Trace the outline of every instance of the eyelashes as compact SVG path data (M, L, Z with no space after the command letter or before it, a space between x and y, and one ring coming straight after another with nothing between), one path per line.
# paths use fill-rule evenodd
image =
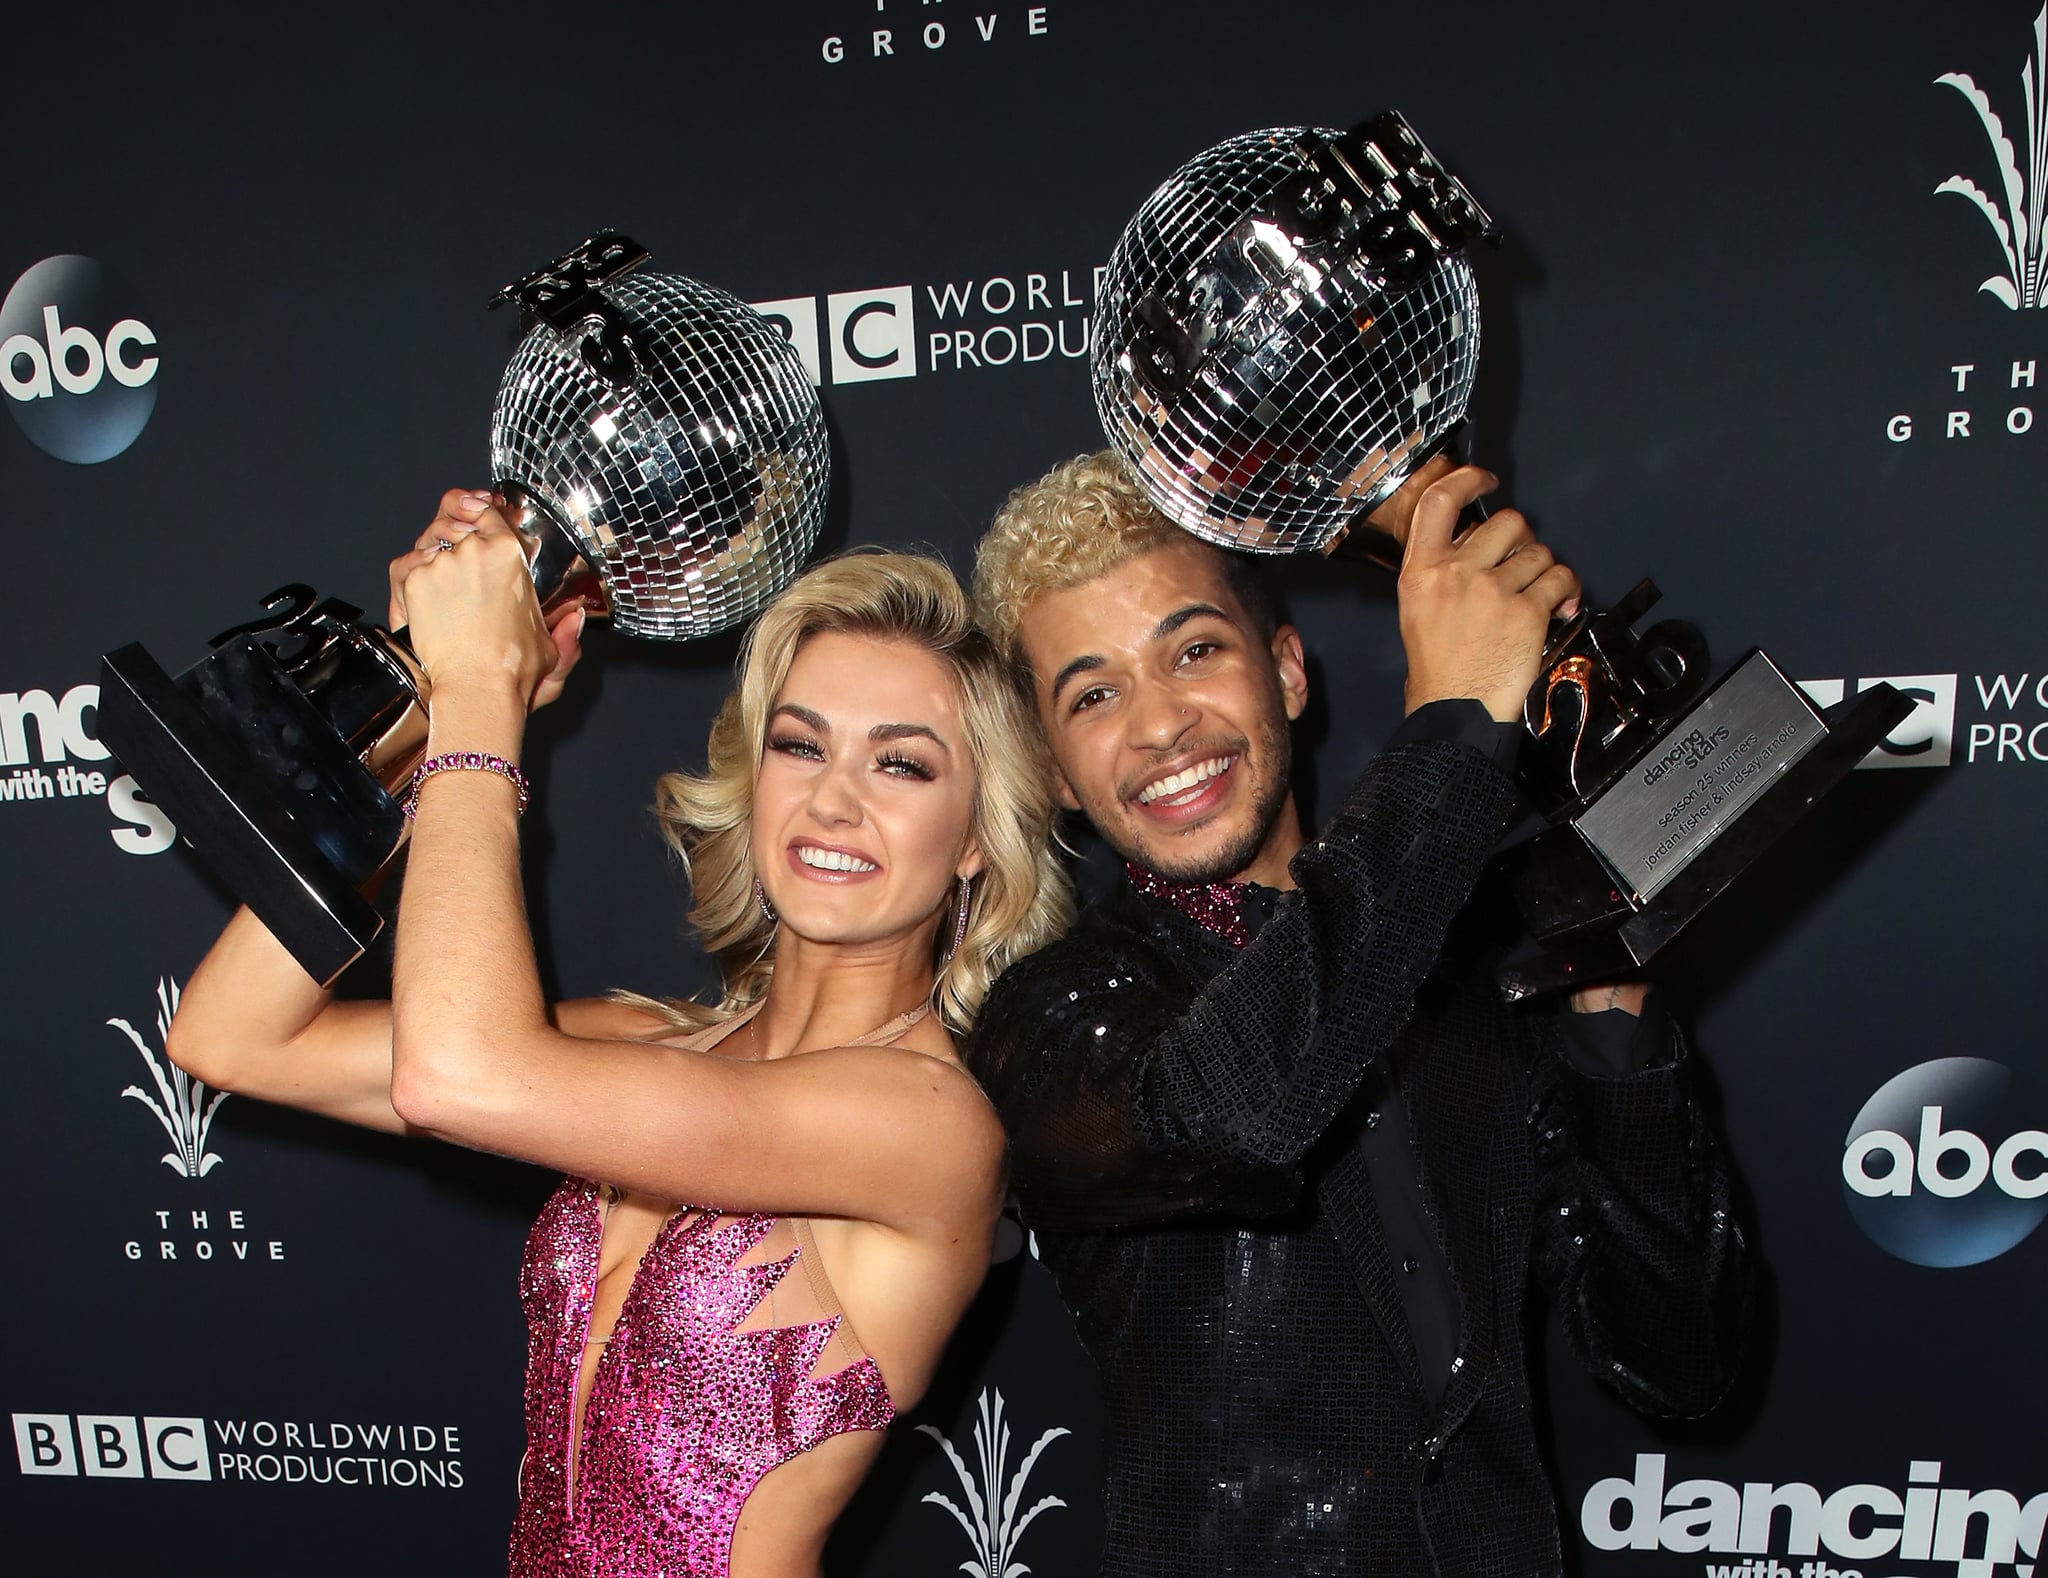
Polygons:
M896 749L889 749L876 756L875 766L889 776L911 778L923 782L932 782L938 775L928 764L916 757ZM768 750L812 762L821 762L826 758L823 749L816 741L803 736L785 735L771 735L766 742Z
M889 751L877 757L877 765L885 771L927 782L932 781L936 776L930 767L916 758L899 752Z

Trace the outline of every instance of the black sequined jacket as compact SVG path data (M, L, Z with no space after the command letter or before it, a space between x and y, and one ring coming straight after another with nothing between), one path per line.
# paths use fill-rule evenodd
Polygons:
M1125 885L1089 909L1069 936L1010 969L987 1002L968 1055L1011 1129L1013 1178L1025 1215L1105 1381L1110 1437L1104 1572L1119 1578L1308 1578L1319 1573L1549 1574L1560 1568L1558 1525L1531 1424L1523 1314L1532 1277L1547 1290L1584 1364L1638 1408L1693 1416L1713 1407L1731 1380L1746 1310L1748 1260L1721 1159L1691 1092L1683 1046L1628 1076L1590 1076L1560 1056L1556 1005L1506 1009L1482 972L1436 968L1513 801L1508 779L1481 750L1440 738L1391 747L1376 760L1324 835L1293 862L1297 885L1243 950ZM1418 1167L1463 1309L1449 1385L1423 1386L1364 1167L1347 1142L1346 1106L1368 1065L1392 1057L1411 1121Z

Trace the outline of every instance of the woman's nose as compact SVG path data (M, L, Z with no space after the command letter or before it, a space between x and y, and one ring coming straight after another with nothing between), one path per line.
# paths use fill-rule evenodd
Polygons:
M813 781L809 802L809 810L820 822L829 825L856 825L863 817L857 779L858 768L835 766L817 776Z

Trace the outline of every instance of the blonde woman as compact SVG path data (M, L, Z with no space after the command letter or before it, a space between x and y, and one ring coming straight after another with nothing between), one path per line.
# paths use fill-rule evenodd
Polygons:
M527 796L517 765L525 716L557 694L576 655L580 619L544 626L516 543L488 495L456 492L393 574L393 601L433 685L429 771L414 778L416 814L388 1004L332 1001L247 911L237 914L191 981L170 1037L173 1060L216 1086L390 1131L424 1134L532 1161L568 1174L531 1233L521 1283L529 1324L527 1447L509 1566L513 1575L679 1573L759 1578L814 1574L829 1526L881 1449L881 1428L925 1391L945 1341L983 1279L1005 1179L1002 1130L954 1049L996 974L1065 926L1072 901L1049 847L1051 804L1030 721L947 569L932 559L875 553L818 565L764 611L743 649L738 684L713 724L706 772L663 779L657 809L693 883L693 924L722 969L716 1006L622 997L547 1005L541 996L519 882L518 819Z

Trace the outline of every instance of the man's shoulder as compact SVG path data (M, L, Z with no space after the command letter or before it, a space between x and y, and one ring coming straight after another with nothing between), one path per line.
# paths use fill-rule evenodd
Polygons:
M1042 1014L1056 1004L1062 1008L1104 992L1128 989L1158 976L1164 960L1147 912L1151 905L1121 882L1083 908L1072 927L1057 940L1008 966L993 988L983 1017Z

